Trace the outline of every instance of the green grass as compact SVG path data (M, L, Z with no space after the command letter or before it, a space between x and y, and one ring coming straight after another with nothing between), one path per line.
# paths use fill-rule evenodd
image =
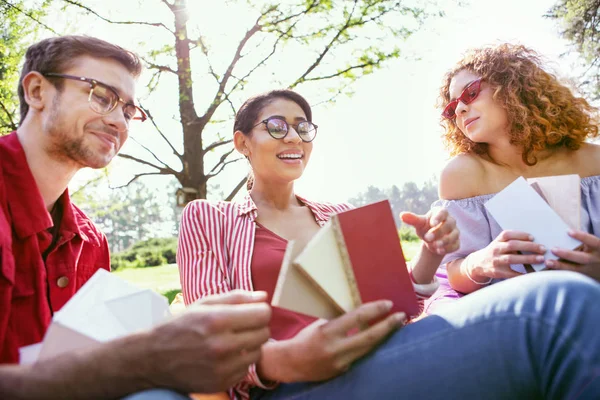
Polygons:
M178 269L176 264L168 264L164 266L140 268L124 268L113 272L118 276L127 281L141 288L149 288L157 292L166 296L170 302L175 295L179 292L181 288Z
M421 241L415 241L411 242L403 242L401 243L403 252L405 257L407 261L411 260L417 252L420 247Z
M136 268L124 268L113 272L118 276L127 281L141 288L149 288L167 297L170 303L177 293L181 291L178 268L175 263L156 267ZM416 254L421 242L403 242L402 246L406 259L409 260Z

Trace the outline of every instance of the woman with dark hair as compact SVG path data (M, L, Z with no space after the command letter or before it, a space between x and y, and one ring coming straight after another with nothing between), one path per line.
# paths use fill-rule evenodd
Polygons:
M406 315L389 314L391 303L384 300L366 304L331 321L319 320L274 307L270 326L272 340L263 346L261 360L250 367L247 377L229 391L231 398L274 399L344 399L442 398L450 394L460 398L566 397L600 388L589 384L591 371L600 366L600 340L592 329L580 321L599 319L600 310L589 306L600 294L600 286L569 272L522 278L518 287L527 291L518 297L510 290L490 290L490 307L480 298L464 301L458 311L427 317L405 326ZM349 205L314 202L294 194L294 181L300 178L309 160L317 130L308 102L296 93L285 90L271 92L249 99L235 117L234 147L250 161L255 181L241 202L196 200L188 205L182 215L177 258L185 301L188 305L205 296L237 289L265 291L271 300L288 239L303 247L333 214L350 209ZM458 233L454 221L445 209L436 209L423 216L405 213L402 221L412 224L424 244L410 266L416 292L425 298L437 289L434 274L444 254L454 251L458 246ZM575 343L587 343L594 351L582 358ZM573 342L551 340L555 335L572 337ZM582 309L577 317L565 310ZM539 291L528 290L535 286L547 288ZM468 382L457 378L467 374ZM369 322L373 322L367 329L359 330ZM569 304L562 303L565 296Z
M560 260L546 260L547 268L576 271L600 281L600 194L600 146L585 141L598 137L598 110L581 97L577 97L553 75L543 70L541 58L533 51L520 45L503 44L472 50L446 75L440 91L440 102L446 143L454 156L442 172L439 191L441 200L433 205L446 207L456 219L461 233L460 249L446 257L437 275L441 282L440 290L428 301L427 308L430 312L447 301L475 291L499 280L518 276L525 272L524 264L536 264L543 260L546 249L535 243L528 232L503 231L483 204L520 176L530 178L559 175L578 174L581 178L581 229L568 233L585 244L582 250L550 249Z

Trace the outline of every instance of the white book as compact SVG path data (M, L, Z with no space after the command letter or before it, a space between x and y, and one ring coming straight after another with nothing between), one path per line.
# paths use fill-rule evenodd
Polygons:
M149 329L167 319L170 315L167 299L149 289L141 289L134 286L115 275L100 268L61 309L55 313L50 325L41 343L21 348L21 363L32 363L39 359L49 358L62 353L92 346L97 343L109 341L137 332Z
M503 230L514 230L526 232L533 236L534 242L545 246L547 250L544 256L545 260L558 258L549 250L555 247L567 249L574 249L580 246L581 242L569 236L567 232L570 227L536 191L527 182L523 177L520 177L484 204ZM545 268L545 263L531 264L535 271L539 271Z
M528 178L527 181L544 199L561 218L572 228L577 230L581 229L581 178L575 173L570 175L564 175L533 178Z

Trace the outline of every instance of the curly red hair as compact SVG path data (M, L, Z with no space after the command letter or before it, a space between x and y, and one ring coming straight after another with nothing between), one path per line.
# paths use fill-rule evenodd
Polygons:
M497 46L471 49L460 62L445 75L439 98L438 105L442 108L450 101L449 90L451 79L462 70L466 70L479 76L494 89L493 99L501 104L507 112L509 124L510 143L519 147L523 150L522 158L527 165L534 165L537 161L536 152L546 149L562 147L577 150L586 139L598 137L598 110L581 97L576 97L568 87L559 82L558 78L542 69L542 60L536 52L521 45L503 44ZM452 155L473 152L477 154L487 154L487 144L473 142L462 133L453 120L442 119L442 125L445 129L444 140Z

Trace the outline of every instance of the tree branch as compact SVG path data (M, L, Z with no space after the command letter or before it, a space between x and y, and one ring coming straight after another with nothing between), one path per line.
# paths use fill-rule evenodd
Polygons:
M107 178L106 177L105 173L104 175L99 175L96 177L88 181L76 190L73 192L69 192L70 197L72 197L78 194L84 190L89 186L96 183L105 178Z
M294 18L307 14L314 8L318 5L319 1L320 0L313 0L306 8L306 9L299 12L295 14L292 14L283 18L279 20L277 20L271 23L271 25L277 25L288 21ZM276 6L273 6L265 12L261 17L263 17L272 11L276 10Z
M142 176L157 175L164 175L164 174L156 172L151 172L153 173L144 173L136 174L133 178L129 180L126 184L114 187L109 187L112 189L120 189L126 187Z
M261 29L261 27L258 20L251 29L247 31L244 37L239 44L234 55L234 56L220 82L219 87L211 104L202 119L209 121L212 116L220 104L226 85L232 74L233 70L237 63L241 58L241 53L248 40Z
M355 65L339 71L333 74L322 76L304 79L302 82L325 80L337 77L355 69L360 69L364 68L368 66L376 66L380 64L383 60L379 60L375 62L369 62L357 65ZM299 82L295 82L290 88L295 87Z
M232 142L234 140L230 139L228 140L224 140L212 143L203 150L203 154L205 154L214 149L220 146L228 144Z
M209 73L214 77L216 82L219 83L219 77L217 73L215 71L210 61L209 56L208 48L204 42L204 41L201 35L197 40L194 41L190 40L189 43L195 45L190 48L190 50L191 50L199 46L206 59L209 69Z
M226 95L225 90L227 83L231 77L234 69L238 62L242 57L241 53L247 43L257 32L261 31L262 27L260 20L277 8L276 6L271 6L258 17L253 27L247 31L243 38L238 45L238 46L232 60L228 66L219 85L219 87L211 104L202 118L207 121L210 119L220 104L221 104L223 95Z
M218 171L213 174L213 173L207 175L206 178L207 180L216 176L223 171L226 166L228 165L239 161L245 159L244 157L239 157L239 158L225 162L221 165L221 167Z
M319 105L328 103L332 102L336 98L343 93L346 88L350 85L350 82L349 82L345 84L340 88L336 89L336 91L332 96L325 100L320 101L317 103L311 106L313 109L319 106Z
M292 88L305 81L307 76L319 65L325 56L339 39L343 32L347 30L350 25L350 22L355 10L357 4L357 0L354 0L354 4L352 10L348 15L346 22L344 25L324 48L315 61L290 87Z
M45 28L46 29L58 36L60 36L60 34L53 29L36 18L34 16L11 3L10 3L6 0L0 0L1 1L8 6L14 9L23 14Z
M76 1L72 0L62 0L65 2L72 5L80 8L94 15L104 21L112 24L133 25L144 25L148 26L161 27L165 29L169 32L174 35L174 32L162 23L155 23L140 21L114 21L102 16L97 12L86 6ZM165 2L168 6L170 5Z
M160 171L160 174L168 174L177 175L177 172L169 168L167 169L163 168L145 160L126 154L120 154L122 153L118 154L119 157L135 161L141 164L147 165Z
M235 149L231 149L231 150L223 154L220 159L211 170L209 174L208 173L209 177L211 173L215 171L216 168L223 164L224 164L227 157L232 154ZM218 172L214 174L215 175L219 174L218 173Z
M275 53L278 45L281 39L291 31L297 22L290 26L288 30L280 34L274 43L272 47L271 52L258 63L251 69L250 69L248 73L238 80L228 93L226 94L227 98L236 90L239 85L247 79L253 73L259 68L267 62Z
M177 75L177 72L171 68L167 66L157 64L150 61L145 57L140 57L148 66L148 68L153 69L155 69L161 72L168 72Z
M183 164L183 155L179 153L167 138L162 131L158 126L155 121L149 110L143 108L144 112L146 112L148 118L152 123L156 130L163 139L169 146L173 152Z
M2 101L0 101L0 105L6 114L9 120L10 125L10 129L13 131L17 129L18 127L16 123L15 123L11 112L10 112Z
M163 170L168 170L174 172L176 172L167 164L158 158L157 155L146 146L142 144L137 140L135 138L131 137L131 139L154 157L154 159L164 166Z
M244 177L236 186L230 193L226 198L225 201L231 201L233 198L239 191L244 185L247 181L248 177Z
M162 0L163 3L171 10L173 10L174 4L170 3L166 0Z

